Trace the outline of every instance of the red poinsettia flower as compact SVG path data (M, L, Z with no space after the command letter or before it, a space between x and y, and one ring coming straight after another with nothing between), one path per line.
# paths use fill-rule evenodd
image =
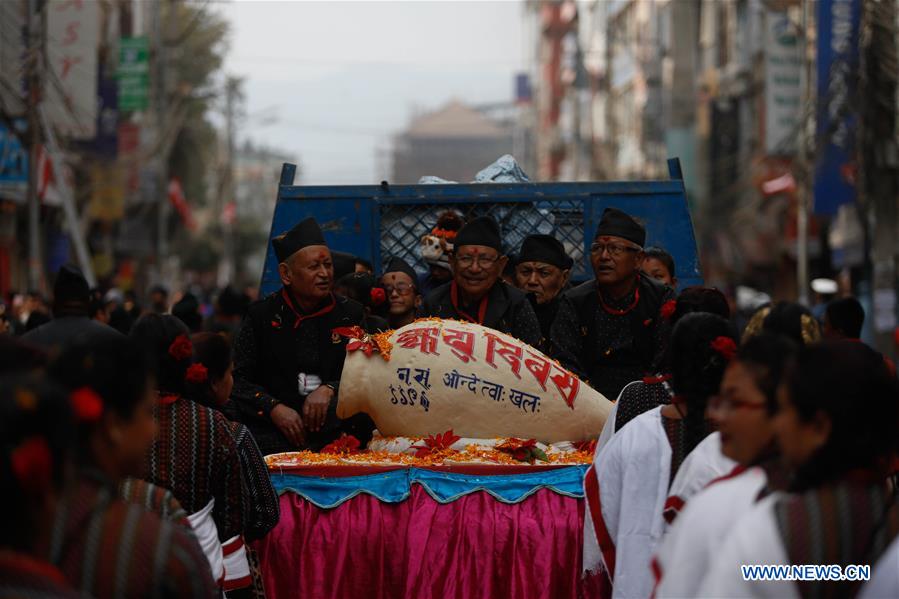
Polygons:
M372 339L372 337L368 334L359 326L354 326L350 327L341 327L333 329L331 333L351 339L347 344L346 348L347 352L352 351L362 350L366 356L370 356L375 351L376 346Z
M359 452L360 442L358 439L351 435L344 435L322 448L320 453L335 454L351 454Z
M202 384L208 380L208 370L202 363L195 363L188 368L184 379L189 383L196 384Z
M102 398L92 389L88 387L83 387L71 393L69 398L76 420L83 422L95 422L102 416L104 407Z
M424 457L436 451L448 449L455 443L462 438L454 434L452 429L441 434L431 435L423 440L425 446L413 446L413 449L416 449L416 457Z
M662 306L660 310L660 316L666 320L670 320L674 313L676 309L676 300L667 300Z
M385 303L387 298L386 293L384 289L380 287L373 287L370 292L371 301L372 305L377 306L381 305Z
M547 456L537 445L536 439L530 439L526 440L514 438L510 438L495 447L496 450L509 454L516 460L533 464L536 460L547 461Z
M11 452L10 461L13 474L25 493L31 495L41 495L49 488L52 475L52 456L46 440L42 437L34 436L26 440Z
M179 361L187 359L191 357L193 352L192 344L187 335L182 334L177 336L168 349L168 352L175 360Z
M728 337L720 336L714 339L711 343L711 348L729 361L733 359L737 352L737 346L734 340Z
M589 440L574 442L572 445L579 451L590 453L595 453L596 448L597 444L597 439Z
M349 327L339 327L332 329L332 333L351 339L361 339L367 335L361 326L351 326Z

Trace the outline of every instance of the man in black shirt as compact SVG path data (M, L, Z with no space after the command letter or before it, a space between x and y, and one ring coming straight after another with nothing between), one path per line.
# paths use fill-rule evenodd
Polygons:
M643 226L618 208L607 208L604 212L593 242L590 256L595 275L594 279L566 292L552 330L553 336L561 345L559 359L563 364L587 377L589 384L613 401L626 384L652 372L654 364L666 347L670 328L667 321L660 313L662 305L676 296L672 289L640 272L646 233Z
M240 418L252 432L263 454L309 448L317 450L344 432L356 435L364 444L371 432L370 421L365 417L341 421L336 418L336 401L345 354L346 338L334 330L343 327L364 326L363 307L358 303L333 293L333 261L318 224L311 218L307 218L285 234L271 240L279 262L279 272L283 286L280 290L252 304L235 340L234 388L231 396L240 411Z
M539 323L531 305L523 292L499 280L508 259L503 253L499 227L491 217L479 217L466 224L456 235L454 253L451 259L453 280L437 288L427 295L423 304L422 315L469 321L506 333L536 348L541 339Z
M535 234L524 239L517 260L515 271L516 286L527 293L540 325L541 338L539 349L550 356L554 355L555 351L551 342L551 327L558 311L562 292L568 282L573 261L566 253L563 244L550 235Z

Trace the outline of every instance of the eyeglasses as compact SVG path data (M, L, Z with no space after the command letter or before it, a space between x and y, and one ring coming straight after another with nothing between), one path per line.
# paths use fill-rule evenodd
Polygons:
M591 254L596 254L601 256L606 250L611 257L620 257L626 252L638 252L642 249L634 247L617 244L613 244L593 243L590 248Z
M494 266L500 258L499 256L491 258L480 256L463 255L456 258L458 265L463 268L470 268L475 262L482 268L488 269Z
M414 286L404 282L400 282L395 285L384 285L384 291L388 297L392 295L395 290L398 295L403 296L408 295L414 288Z
M709 410L721 413L728 413L739 409L758 410L767 408L767 403L758 403L731 398L718 395L710 397L707 405Z

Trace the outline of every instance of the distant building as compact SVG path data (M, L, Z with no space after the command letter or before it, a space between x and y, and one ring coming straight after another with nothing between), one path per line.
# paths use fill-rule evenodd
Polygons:
M459 182L470 182L478 172L504 154L513 153L513 129L501 121L493 120L483 111L454 100L442 108L414 119L407 129L394 138L391 183L400 184L415 184L422 176L431 175Z

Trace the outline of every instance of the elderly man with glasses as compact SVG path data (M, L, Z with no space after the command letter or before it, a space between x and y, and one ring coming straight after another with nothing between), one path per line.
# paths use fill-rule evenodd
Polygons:
M416 284L418 278L417 274L411 266L401 258L393 257L388 263L381 278L380 283L384 290L388 304L387 321L391 329L397 329L409 324L415 320L417 312L421 305L421 296Z
M508 256L503 255L499 225L491 217L479 217L464 225L455 238L454 252L450 262L453 274L452 281L437 288L427 295L423 304L422 315L469 321L506 333L536 348L541 340L540 324L525 293L503 282L500 278L508 260Z
M644 227L627 214L617 208L607 208L603 214L590 249L590 257L596 278L566 292L552 331L552 336L560 343L559 359L565 365L584 374L591 385L610 399L616 399L626 384L653 372L653 366L666 347L670 328L661 310L664 304L675 297L673 289L643 274L640 269L644 256L643 249L646 235Z

